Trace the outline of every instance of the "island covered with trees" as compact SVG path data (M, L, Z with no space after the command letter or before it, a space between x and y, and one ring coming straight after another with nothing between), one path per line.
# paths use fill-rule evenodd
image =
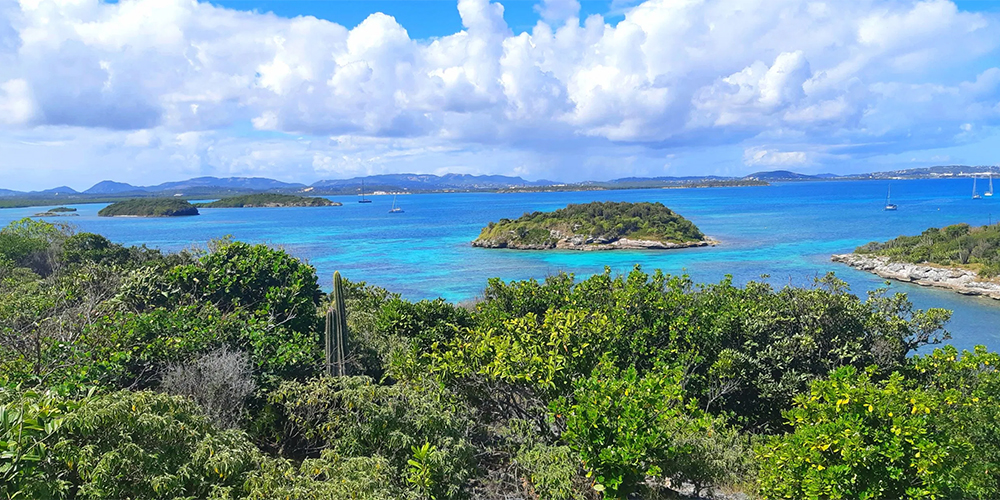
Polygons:
M871 242L856 249L852 254L834 255L833 260L892 279L948 289L967 295L985 295L1000 300L1000 226L996 225L974 227L963 223L940 228L931 228L915 236L901 236L885 242Z
M97 215L104 217L167 217L199 215L198 209L186 200L174 198L137 198L113 203L101 209Z
M260 193L228 197L211 202L194 204L198 208L234 208L285 207L311 207L342 206L341 202L335 202L325 198L301 196L272 193Z
M473 245L487 248L604 250L609 249L661 249L682 248L714 244L691 222L660 203L642 202L638 203L620 202L593 202L584 204L572 204L552 212L539 212L527 213L517 219L502 219L483 228Z
M77 209L68 207L54 207L44 212L40 213L34 215L34 217L48 217L71 216L76 216Z
M678 493L712 495L720 491L741 491L759 498L995 498L1000 496L1000 355L981 348L961 353L947 346L913 355L917 349L947 340L947 310L916 310L904 295L879 290L860 298L830 274L811 287L776 289L762 282L696 284L684 277L635 269L625 275L599 274L582 280L560 273L540 282L489 280L478 303L460 306L440 299L415 302L361 281L345 282L341 293L324 294L314 268L281 250L229 240L211 242L206 249L173 253L119 245L100 236L25 218L0 230L0 497L50 499L195 498L218 499L543 499L570 500L675 498ZM342 310L344 375L331 375L324 360L324 315Z

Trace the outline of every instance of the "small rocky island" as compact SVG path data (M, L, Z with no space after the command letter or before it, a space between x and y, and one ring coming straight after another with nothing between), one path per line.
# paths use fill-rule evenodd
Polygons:
M257 208L296 207L314 207L339 206L343 204L319 197L308 197L282 194L262 193L229 197L211 202L194 204L198 208Z
M692 223L660 203L593 202L585 204L573 204L553 212L537 212L526 214L516 220L502 219L483 228L480 235L471 245L479 247L538 250L551 249L596 250L631 249L672 249L714 245L715 241L708 238Z
M113 203L99 211L98 215L104 217L170 217L199 215L198 209L186 200L173 198L137 198Z
M71 216L78 216L76 208L62 207L55 207L44 212L38 213L33 216L36 217L48 217Z
M967 224L960 224L941 228L931 228L916 236L901 236L883 243L872 242L858 248L851 254L832 255L832 261L846 264L857 269L873 273L883 278L952 290L960 294L984 296L1000 300L1000 228L993 226L972 227Z

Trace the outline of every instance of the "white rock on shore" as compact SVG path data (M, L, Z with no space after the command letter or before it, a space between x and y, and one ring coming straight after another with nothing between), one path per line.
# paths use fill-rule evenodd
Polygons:
M1000 283L989 281L981 280L974 271L955 268L946 268L927 265L897 262L892 262L888 257L854 254L838 254L831 257L831 261L843 263L860 270L871 272L881 277L906 282L952 290L958 293L966 295L980 295L1000 300Z

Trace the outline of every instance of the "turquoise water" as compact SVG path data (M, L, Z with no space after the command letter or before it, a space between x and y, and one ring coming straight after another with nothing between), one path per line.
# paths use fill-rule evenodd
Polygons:
M375 196L372 204L357 204L354 197L330 197L345 203L343 207L266 209L201 209L202 216L175 219L97 218L97 211L105 205L76 205L80 217L54 218L125 244L144 244L168 250L204 245L210 239L230 235L239 240L277 245L315 265L325 286L336 269L352 280L363 280L416 299L440 297L455 301L476 298L490 277L509 279L540 278L564 270L581 276L601 272L607 265L615 272L627 272L634 264L675 274L686 273L698 282L717 282L729 273L739 283L769 275L769 283L804 285L832 270L859 294L884 284L879 277L829 262L830 254L850 252L857 245L960 222L981 225L1000 218L1000 199L972 200L970 180L913 180L892 182L893 202L900 206L897 212L882 211L887 181L868 181L788 183L762 187L511 194L478 193L408 195L397 198L406 213L388 214L393 198ZM718 247L665 251L624 251L602 252L549 251L541 252L480 249L469 245L484 224L503 217L514 218L527 211L558 209L567 204L594 201L660 201L696 223L704 233L723 242ZM890 289L907 293L918 308L941 307L955 311L949 329L960 349L982 344L1000 350L1000 302L894 282ZM39 207L0 210L0 225L45 210Z

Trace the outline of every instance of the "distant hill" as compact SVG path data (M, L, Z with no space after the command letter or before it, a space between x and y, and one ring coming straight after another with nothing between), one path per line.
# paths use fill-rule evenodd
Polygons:
M82 192L86 194L111 194L131 192L141 191L144 189L125 183L117 182L108 180L104 180Z
M757 172L746 176L745 179L754 179L767 181L790 180L798 180L821 179L821 177L812 175L807 175L785 170L778 170L774 171L767 171Z
M45 190L33 192L35 194L79 194L76 190L66 186L62 186L58 187Z
M317 189L335 189L360 188L363 181L367 189L382 189L391 188L411 190L470 189L492 189L516 186L533 186L550 185L549 181L528 181L522 178L498 175L484 175L480 176L465 174L448 174L441 176L429 174L382 174L348 179L330 180L321 180L311 185Z
M24 193L17 191L6 189L0 189L0 197L17 196L23 195Z
M304 188L305 184L283 182L268 178L254 177L232 177L228 178L206 177L200 177L181 181L169 182L143 188L147 191L175 191L196 188L217 188L227 190L252 191L260 191L280 189L289 189Z

